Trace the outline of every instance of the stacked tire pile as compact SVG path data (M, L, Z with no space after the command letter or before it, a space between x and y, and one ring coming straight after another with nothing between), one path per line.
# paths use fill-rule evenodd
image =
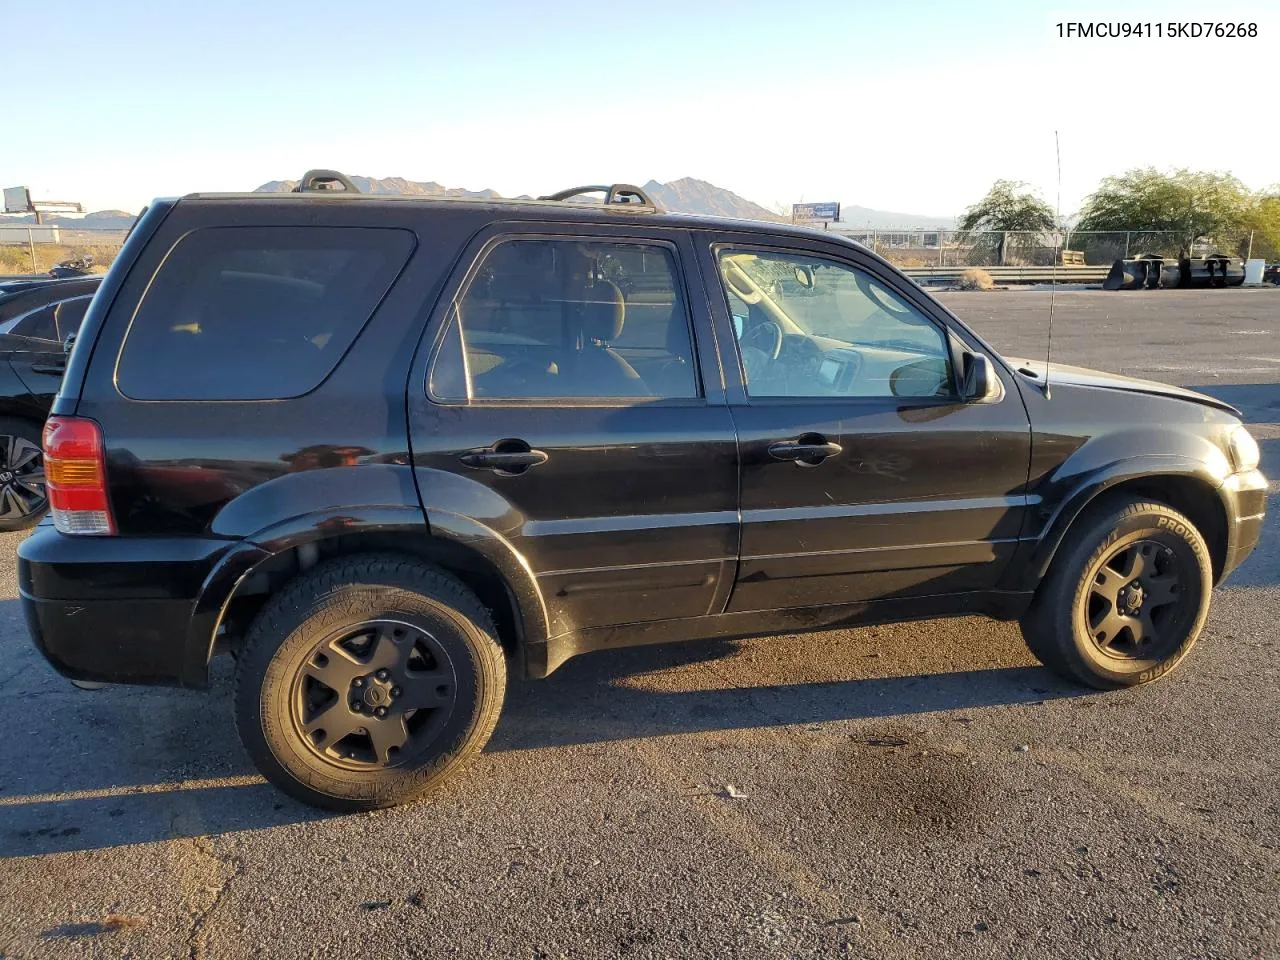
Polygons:
M1194 258L1177 258L1154 255L1143 255L1137 258L1116 260L1103 284L1104 290L1122 290L1191 287L1225 287L1242 285L1245 278L1244 261L1239 257L1213 256Z

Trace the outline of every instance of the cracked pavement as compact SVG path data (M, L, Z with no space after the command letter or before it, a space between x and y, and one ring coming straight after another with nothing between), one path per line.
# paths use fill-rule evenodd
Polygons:
M641 648L573 660L547 681L514 684L491 747L429 801L373 814L334 817L295 804L260 781L241 752L230 721L230 664L219 663L211 693L128 687L80 692L55 675L29 646L15 592L11 534L0 546L0 942L0 957L526 957L866 957L1259 958L1280 955L1280 634L1280 514L1274 496L1263 544L1217 594L1205 634L1176 675L1144 688L1101 694L1058 681L1031 660L1014 626L967 618L749 641ZM1280 291L1058 294L1056 358L1208 389L1243 407L1262 441L1265 471L1280 478ZM998 292L944 297L1001 348L1023 354L1042 350L1044 294Z

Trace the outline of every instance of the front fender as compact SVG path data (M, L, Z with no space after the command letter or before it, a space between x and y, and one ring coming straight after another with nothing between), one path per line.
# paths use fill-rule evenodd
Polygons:
M1133 456L1069 474L1069 485L1064 481L1064 488L1041 500L1042 527L1038 538L1029 540L1021 562L1011 563L1010 570L1019 572L1015 588L1034 590L1046 574L1052 561L1073 523L1095 498L1126 482L1167 477L1194 479L1203 484L1221 499L1220 489L1230 470L1224 456L1214 448L1222 464L1217 463L1212 457L1201 459L1179 455L1154 454Z

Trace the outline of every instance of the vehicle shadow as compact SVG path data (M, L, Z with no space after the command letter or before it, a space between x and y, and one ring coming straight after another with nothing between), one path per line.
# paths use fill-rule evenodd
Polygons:
M967 669L960 663L955 671L879 677L854 676L798 683L781 678L775 682L756 684L723 677L716 664L739 653L739 641L718 641L600 652L571 660L546 680L515 684L509 690L503 716L488 749L495 752L590 744L626 739L872 719L971 709L1089 695L1089 691L1057 679L1038 665ZM650 676L660 685L687 666L701 664L713 669L703 676L717 685L695 689L654 689ZM797 637L754 642L786 644L799 641Z
M18 697L0 697L0 724L21 734L0 745L0 859L264 829L332 816L292 801L257 777L244 756L230 721L228 664L220 664L211 693L122 687L91 693L74 690L40 660L3 684L1 693L17 682L46 705L34 711ZM845 659L820 682L791 682L785 668L767 686L720 679L744 647L738 640L645 647L591 655L571 661L545 681L512 683L502 719L488 749L495 754L646 737L740 730L951 711L1097 694L1061 682L1037 665L990 667L990 651L974 642L972 659L953 653L925 659L927 671L907 676L871 676L891 663L861 652ZM775 644L796 663L802 637L749 642L757 655ZM11 625L0 644L6 651L18 643ZM14 600L0 604L0 619L9 623Z

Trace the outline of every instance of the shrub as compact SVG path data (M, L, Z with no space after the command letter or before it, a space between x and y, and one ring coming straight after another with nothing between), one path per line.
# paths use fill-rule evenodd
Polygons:
M995 284L991 276L985 269L971 268L964 271L956 284L956 288L962 290L990 290L995 288Z

